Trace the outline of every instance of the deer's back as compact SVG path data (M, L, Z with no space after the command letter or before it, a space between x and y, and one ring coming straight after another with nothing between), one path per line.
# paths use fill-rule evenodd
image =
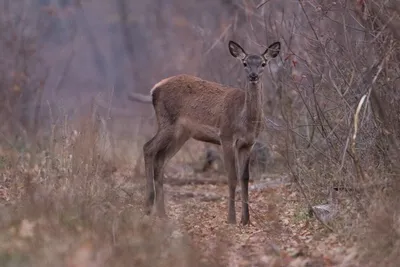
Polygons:
M244 95L243 91L236 88L229 87L218 83L209 81L190 75L178 75L166 79L157 84L152 90L153 103L157 114L167 117L170 123L174 123L177 119L186 120L194 123L218 127L219 123L219 118L226 107L226 99L236 95Z

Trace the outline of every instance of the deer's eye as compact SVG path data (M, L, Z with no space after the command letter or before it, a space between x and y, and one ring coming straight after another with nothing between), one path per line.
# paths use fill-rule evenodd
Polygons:
M264 61L262 64L262 67L265 67L266 65L266 63Z
M247 67L247 63L245 62L243 63L244 67Z

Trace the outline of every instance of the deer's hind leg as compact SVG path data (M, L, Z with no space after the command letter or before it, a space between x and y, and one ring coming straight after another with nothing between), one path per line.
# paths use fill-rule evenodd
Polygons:
M145 169L146 182L145 203L145 213L150 215L154 202L155 198L154 177L154 164L157 147L156 146L157 140L159 135L158 131L154 137L144 144L143 148L143 152Z
M147 212L149 212L155 201L156 203L156 211L159 216L163 217L166 215L165 210L163 184L164 168L166 163L178 152L185 142L189 139L190 135L183 130L179 131L176 126L170 126L168 127L164 127L158 131L156 135L150 141L145 144L144 148L146 175L147 183L146 204Z

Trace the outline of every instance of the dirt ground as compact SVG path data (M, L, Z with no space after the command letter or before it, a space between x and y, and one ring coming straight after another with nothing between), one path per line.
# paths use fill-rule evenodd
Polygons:
M202 250L201 254L206 258L214 257L223 258L223 266L352 266L358 266L354 263L357 253L354 248L345 246L340 240L337 234L331 232L309 214L308 210L295 184L290 182L290 176L285 173L266 173L261 180L250 182L249 190L251 226L240 226L240 211L241 207L239 185L237 189L236 200L237 224L233 225L227 224L227 200L228 192L225 173L211 169L201 173L195 172L185 164L173 160L167 166L165 173L165 183L166 207L169 221L179 227L175 234L186 235ZM132 185L139 198L143 198L143 181ZM142 173L140 179L145 179Z

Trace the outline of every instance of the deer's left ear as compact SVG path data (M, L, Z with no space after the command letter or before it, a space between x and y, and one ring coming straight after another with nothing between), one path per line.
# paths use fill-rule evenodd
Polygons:
M240 45L233 41L229 41L228 47L229 45L229 50L232 56L239 59L243 60L246 56L247 55L243 48Z
M275 58L279 54L281 46L281 44L278 40L278 42L275 42L268 47L262 55L266 60L270 59L271 58Z

